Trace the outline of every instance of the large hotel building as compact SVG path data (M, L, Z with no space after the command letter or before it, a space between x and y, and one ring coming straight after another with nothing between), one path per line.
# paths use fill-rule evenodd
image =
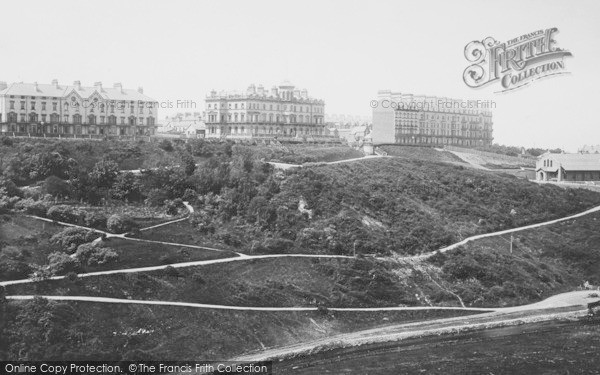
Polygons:
M9 86L4 82L0 82L0 133L13 135L30 136L96 137L113 136L138 136L155 135L158 103L153 99L143 94L143 89L134 90L124 89L120 83L115 83L113 87L103 87L101 82L95 83L93 87L83 87L78 80L71 85L60 85L56 79L50 84L26 83L14 83Z
M311 140L322 140L332 138L324 123L324 101L309 97L306 89L300 90L287 81L277 87L273 86L271 90L267 90L261 85L250 85L245 93L218 93L214 90L205 98L206 128L206 138L245 139Z
M412 95L383 90L378 92L378 100L371 103L373 110L373 125L372 136L374 144L393 144L439 146L447 145L464 146L483 146L492 144L492 113L489 109L494 103L478 101L468 101L438 97Z

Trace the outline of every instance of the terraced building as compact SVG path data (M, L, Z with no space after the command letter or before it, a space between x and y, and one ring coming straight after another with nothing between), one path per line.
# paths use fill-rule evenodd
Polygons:
M495 106L494 102L478 101L468 101L441 97L404 94L387 90L378 91L378 99L371 102L373 110L373 129L372 136L374 145L389 144L436 146L450 145L463 146L480 146L491 145L493 140L492 115L490 108Z

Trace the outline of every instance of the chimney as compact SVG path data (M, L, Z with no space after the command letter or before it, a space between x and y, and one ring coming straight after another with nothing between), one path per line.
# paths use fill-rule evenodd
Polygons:
M118 83L114 83L113 88L114 88L120 91L121 93L122 91L122 85L119 81Z
M8 87L6 82L4 81L0 81L0 90L3 90L7 88Z
M58 88L58 81L57 79L53 79L52 82L52 86L55 86L53 87Z
M143 94L144 92L143 87L138 87L137 91L139 92L137 93Z
M40 90L37 82L34 82L34 90L37 92L41 92Z
M81 82L79 81L74 81L73 85L75 86L77 90L81 90Z
M258 95L263 96L264 96L264 89L263 85L258 85L257 90Z
M250 95L256 94L256 86L253 84L251 84L248 88L247 90L247 94Z
M96 82L95 81L94 86L99 92L102 92L103 91L102 82Z
M275 86L274 85L271 89L271 94L273 97L277 97L278 95L278 88Z

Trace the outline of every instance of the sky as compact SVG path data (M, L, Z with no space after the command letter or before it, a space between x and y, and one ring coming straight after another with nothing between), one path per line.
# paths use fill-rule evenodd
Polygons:
M388 89L399 92L456 98L493 101L495 105L493 121L495 143L547 148L561 147L571 152L586 144L600 144L598 105L600 94L600 1L535 0L473 1L312 1L231 0L203 1L166 0L38 1L23 0L3 3L3 37L0 41L0 81L49 83L54 78L67 85L77 80L88 86L100 80L106 87L121 81L126 88L144 87L145 94L161 102L173 102L174 108L160 110L159 118L178 112L203 111L205 95L212 89L244 91L251 83L262 84L267 88L287 80L308 91L310 96L325 100L327 114L371 115L370 101L377 98L377 90ZM476 89L464 85L462 73L469 64L464 55L464 48L469 42L491 36L500 41L505 41L536 30L557 27L559 31L555 38L558 47L568 50L574 55L564 61L570 74L538 81L522 89L497 94L498 84ZM196 106L177 108L177 100L195 102Z

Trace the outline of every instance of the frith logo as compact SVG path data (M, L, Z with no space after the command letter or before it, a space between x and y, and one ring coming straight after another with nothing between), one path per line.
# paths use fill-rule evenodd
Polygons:
M558 48L553 37L558 31L557 27L544 30L538 30L510 40L504 43L500 43L490 36L480 41L473 41L466 46L464 53L467 60L472 63L463 73L463 80L469 87L478 88L499 80L502 89L496 92L509 91L526 85L541 78L569 73L565 69L564 57L573 56L569 51Z

